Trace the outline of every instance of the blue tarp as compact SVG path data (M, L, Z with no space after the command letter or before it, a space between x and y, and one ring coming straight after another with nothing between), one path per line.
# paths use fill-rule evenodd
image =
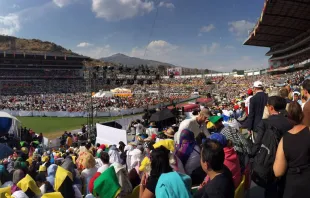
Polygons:
M0 120L0 135L4 135L8 133L12 125L12 119L10 118L1 117Z

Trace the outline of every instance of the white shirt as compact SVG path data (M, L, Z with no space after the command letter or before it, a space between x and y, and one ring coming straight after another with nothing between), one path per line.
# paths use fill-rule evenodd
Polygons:
M144 127L142 127L144 126L140 123L137 124L133 126L136 128L136 135L142 134L143 132Z
M97 169L95 166L94 168L86 169L85 169L81 172L81 176L84 180L84 181L88 179L92 178L97 171Z
M245 101L245 107L248 107L248 112L247 112L249 115L250 103L250 99L254 96L248 96L248 97Z
M101 159L99 158L97 158L95 159L96 163L96 168L99 168L104 165Z
M98 171L96 171L102 173L109 168L109 164L103 164L99 169L98 167Z
M149 137L153 135L151 134L157 134L158 130L158 128L147 128L146 131L146 133Z
M193 132L195 136L195 137L201 132L205 133L206 136L209 136L209 133L204 123L201 127L200 129L200 126L196 120L196 117L195 117L191 119L187 119L181 122L177 133L174 136L174 140L178 145L180 142L180 137L182 130L187 129Z

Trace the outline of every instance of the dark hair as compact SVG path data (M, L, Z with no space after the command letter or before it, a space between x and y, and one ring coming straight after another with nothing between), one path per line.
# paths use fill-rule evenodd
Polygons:
M298 96L299 98L299 94L298 93L294 93L294 96Z
M36 174L35 181L40 182L42 183L46 181L46 177L44 173L39 173L37 176Z
M285 98L288 97L289 93L287 89L285 88L281 88L279 92L281 97Z
M305 80L302 84L303 89L307 90L310 95L310 79L306 79L308 80Z
M267 104L274 107L275 111L279 112L280 111L286 109L287 102L286 102L285 98L278 96L272 96L268 98L268 100Z
M243 101L241 104L242 109L243 108L245 108L245 103Z
M96 147L100 147L100 143L98 143L97 142Z
M202 144L201 158L202 162L204 162L208 163L209 168L210 168L215 171L219 171L223 169L224 163L224 152L223 148L219 142L212 140L208 140Z
M298 124L301 124L304 116L303 117L303 112L301 107L298 102L294 101L290 103L288 109L288 114L290 119L295 122L296 126Z
M100 158L104 164L109 164L109 154L106 152L102 151L100 154Z
M91 143L87 143L85 147L87 148L85 149L90 149L91 147Z
M162 173L167 173L172 171L172 169L169 163L169 155L170 151L164 147L162 146L160 146L152 151L151 154L151 169L150 176L157 178L159 178Z
M203 143L203 139L206 139L206 135L204 133L200 133L196 136L195 140L196 139L197 146L198 144L199 146Z

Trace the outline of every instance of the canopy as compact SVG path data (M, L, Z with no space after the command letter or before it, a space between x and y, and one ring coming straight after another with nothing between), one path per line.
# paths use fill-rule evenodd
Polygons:
M20 122L17 118L13 116L6 112L0 111L0 135L2 135L7 134L10 130L13 124L14 126L16 122Z
M150 119L151 122L158 122L163 121L168 119L173 118L175 117L169 109L164 109L160 111L153 114L152 115Z

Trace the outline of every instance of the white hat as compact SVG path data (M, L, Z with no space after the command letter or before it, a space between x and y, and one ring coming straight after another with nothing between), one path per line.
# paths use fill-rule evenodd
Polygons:
M253 85L254 88L262 88L263 87L263 83L260 81L255 81Z

